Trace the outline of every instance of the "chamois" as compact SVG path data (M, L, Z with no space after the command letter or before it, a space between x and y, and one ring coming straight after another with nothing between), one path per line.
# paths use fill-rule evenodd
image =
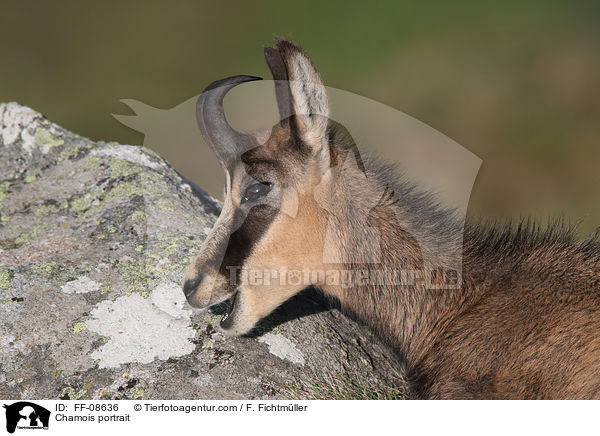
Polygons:
M288 40L278 39L275 47L265 48L265 58L273 75L281 121L263 135L237 132L225 121L223 97L233 86L259 78L251 76L236 76L209 84L197 101L197 119L200 130L226 173L226 189L222 212L196 258L184 274L183 291L191 306L206 307L228 300L228 308L220 326L227 335L242 335L286 300L311 285L339 301L341 307L369 326L394 348L408 367L408 377L415 399L573 399L600 398L600 246L594 237L578 243L569 227L554 225L545 230L533 224L492 228L475 224L465 225L411 185L395 176L391 167L357 157L355 165L344 165L355 153L355 145L345 128L329 120L328 98L321 77L305 52ZM245 280L244 272L277 271L283 276L293 271L363 270L368 273L392 270L425 270L428 257L445 266L446 254L461 249L462 271L455 287L431 286L422 280L402 282L353 282L347 287L321 274L310 274L308 280ZM366 222L357 214L372 202ZM377 262L364 261L364 255L380 256ZM433 285L443 279L436 275Z

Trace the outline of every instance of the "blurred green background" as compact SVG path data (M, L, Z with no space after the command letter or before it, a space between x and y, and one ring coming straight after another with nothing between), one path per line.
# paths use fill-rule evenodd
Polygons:
M469 214L491 217L563 215L574 222L582 219L581 232L592 231L600 222L600 1L412 2L353 2L349 1L261 2L148 1L104 2L70 1L40 2L24 1L0 3L0 101L19 101L45 114L49 119L93 140L113 140L123 143L142 144L143 136L115 121L111 113L132 113L118 100L131 97L159 108L170 108L196 94L212 80L234 74L270 75L262 57L262 47L272 43L274 35L287 37L305 47L319 68L327 85L357 93L399 109L441 131L484 160L473 192ZM186 155L170 158L176 169L186 163ZM173 144L165 144L156 152L163 153Z

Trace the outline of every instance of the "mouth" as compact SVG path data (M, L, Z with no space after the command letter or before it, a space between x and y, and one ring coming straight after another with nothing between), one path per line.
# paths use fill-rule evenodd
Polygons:
M235 315L234 313L238 305L236 305L239 292L236 292L228 299L226 311L223 317L220 322L220 327L224 329L230 329L234 323Z

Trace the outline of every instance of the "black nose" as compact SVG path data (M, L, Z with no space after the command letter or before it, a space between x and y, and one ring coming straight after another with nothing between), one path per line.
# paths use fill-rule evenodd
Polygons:
M198 272L196 276L192 279L189 279L185 281L183 288L183 292L185 296L188 301L193 295L201 282L203 278L203 274L199 272Z

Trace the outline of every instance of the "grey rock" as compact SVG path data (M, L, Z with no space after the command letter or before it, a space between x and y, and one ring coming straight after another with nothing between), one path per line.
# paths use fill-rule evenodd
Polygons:
M179 289L183 271L196 254L219 213L219 203L179 175L166 161L144 147L90 141L46 120L41 114L15 103L0 104L0 398L23 399L267 399L290 398L403 398L406 386L394 355L363 327L326 305L315 291L308 291L288 302L261 323L253 333L243 338L227 338L214 329L220 320L218 307L205 312L190 309Z

